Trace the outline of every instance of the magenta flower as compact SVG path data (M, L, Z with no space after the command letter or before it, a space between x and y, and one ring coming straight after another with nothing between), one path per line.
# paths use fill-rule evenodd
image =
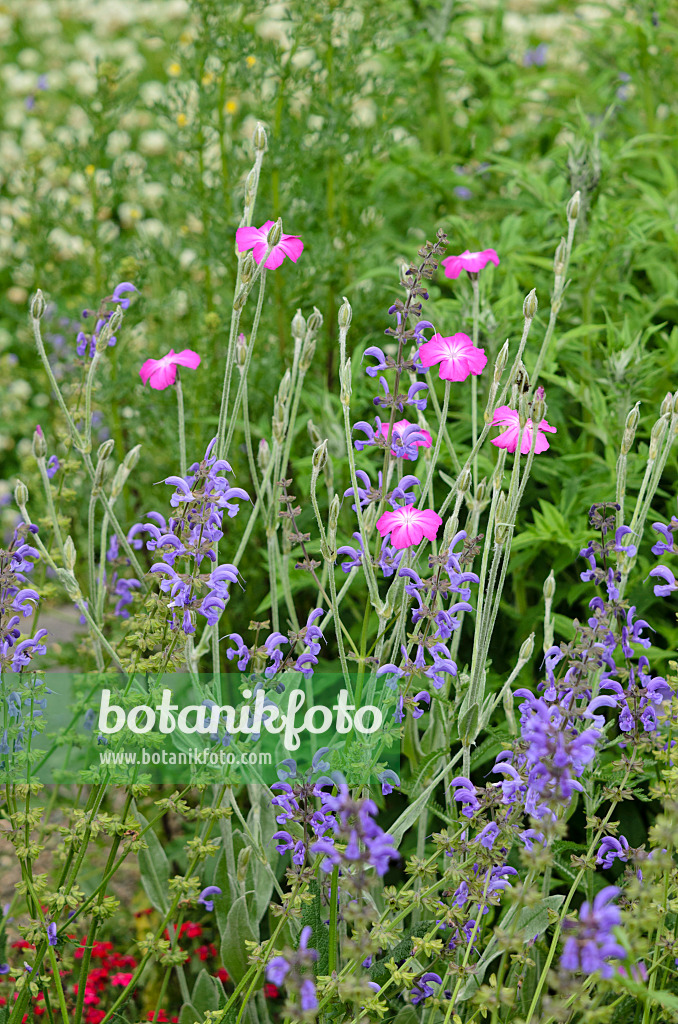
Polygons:
M434 540L443 521L439 515L431 510L418 510L412 505L405 505L394 510L385 512L376 523L377 529L382 537L386 537L390 532L392 546L397 549L407 548L420 543L424 536L429 540Z
M249 226L238 228L236 232L236 241L238 252L245 252L251 249L256 263L260 264L266 253L268 246L268 236L270 229L274 226L274 222L270 220L265 222L261 228L257 228ZM282 234L279 243L273 247L265 264L265 269L274 269L280 266L287 255L295 264L302 252L304 247L300 238L292 235Z
M500 261L495 249L488 249L478 252L471 252L467 250L457 256L448 257L441 262L446 278L457 279L462 271L465 270L470 273L477 273L481 270L490 262L498 266Z
M465 380L470 374L479 375L487 364L487 357L483 349L476 347L469 336L463 333L457 333L447 338L436 333L418 349L422 365L427 368L440 363L439 375L441 379L459 382Z
M185 349L176 354L173 349L166 355L159 359L148 359L142 366L139 372L144 385L150 381L151 388L158 389L164 389L174 384L176 379L177 366L181 365L193 369L197 368L201 361L200 355L189 349Z
M494 411L493 426L502 425L508 427L496 438L491 440L492 444L513 453L516 449L520 435L519 414L507 406L501 406ZM550 446L548 441L543 432L557 432L555 427L549 425L546 419L542 419L537 428L537 437L535 447L535 453L540 453L547 450ZM521 454L525 455L530 452L532 443L532 421L528 419L522 433Z
M407 420L404 419L394 422L391 435L391 441L399 446L405 445L409 442L415 449L419 447L430 448L432 445L432 438L430 432L422 428L416 427ZM381 423L380 431L385 440L389 437L389 422ZM402 457L409 460L411 455L405 454ZM406 428L415 428L409 430Z

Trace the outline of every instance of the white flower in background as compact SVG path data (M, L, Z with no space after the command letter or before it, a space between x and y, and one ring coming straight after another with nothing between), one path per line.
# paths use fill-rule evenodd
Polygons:
M156 156L161 155L166 152L169 146L169 139L166 133L161 130L150 130L142 133L138 142L139 149L144 155L151 156Z

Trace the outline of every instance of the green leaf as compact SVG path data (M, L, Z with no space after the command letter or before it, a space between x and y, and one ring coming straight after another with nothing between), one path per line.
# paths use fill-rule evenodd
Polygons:
M217 1010L224 995L223 987L218 979L210 975L207 970L202 969L197 978L191 996L191 1006L195 1008L202 1017L207 1010Z
M246 940L258 942L258 926L256 934L249 919L246 896L240 896L232 905L229 911L225 930L222 932L221 955L223 965L236 984L241 980L248 968L247 951L245 945Z
M316 975L328 975L329 937L329 930L325 922L325 914L322 904L322 891L317 880L313 879L309 884L308 891L314 897L313 901L304 905L301 920L302 927L309 925L312 929L310 945L318 951L320 957L313 968Z
M142 885L153 907L165 915L169 909L169 862L162 846L155 832L151 828L143 834L148 848L139 851L138 860ZM144 828L149 824L135 807L134 814Z
M200 1024L201 1016L195 1007L190 1003L184 1003L181 1008L179 1015L179 1024Z

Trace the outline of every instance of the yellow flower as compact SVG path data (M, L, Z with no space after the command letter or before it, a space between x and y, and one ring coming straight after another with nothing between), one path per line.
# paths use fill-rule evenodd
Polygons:
M256 56L250 55L246 56L246 63L248 67L252 67L256 64L257 60Z
M181 71L181 66L178 62L174 61L168 66L167 71L168 75L172 77L176 77L180 75Z
M182 113L177 114L176 120L178 127L184 127L188 123L188 119L186 113L180 112Z
M94 174L96 169L94 164L90 164L86 166L85 170L85 174L91 178Z
M233 99L228 99L225 104L224 108L224 112L227 114L232 115L236 113L238 109L238 104L237 100Z
M201 81L202 85L207 86L211 85L215 81L215 76L213 72L208 71L203 74Z

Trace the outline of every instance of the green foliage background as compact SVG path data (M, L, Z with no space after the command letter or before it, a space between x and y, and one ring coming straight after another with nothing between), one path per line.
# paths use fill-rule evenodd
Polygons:
M304 257L271 275L248 403L257 438L270 436L271 395L291 356L290 320L296 308L322 310L326 323L308 382L288 475L302 504L312 448L304 423L310 417L329 440L338 491L349 485L338 408L336 312L344 294L354 307L349 345L383 344L387 309L398 292L398 267L441 227L450 235L449 253L493 246L502 264L483 273L482 342L491 357L522 328L522 298L533 287L548 312L554 250L565 227L565 203L576 188L585 196L565 298L545 373L549 421L559 429L548 455L538 457L521 516L494 657L496 666L507 665L525 636L539 624L542 583L552 566L558 578L557 610L570 610L586 592L572 563L587 534L586 508L614 496L614 470L624 419L638 400L642 419L629 465L629 492L637 488L651 426L678 366L678 212L675 74L677 10L674 2L622 4L373 0L232 4L212 0L106 3L6 3L1 6L0 147L0 454L6 495L17 473L37 484L28 441L37 421L64 462L60 422L27 334L25 304L38 285L53 303L47 335L62 379L78 381L82 371L74 356L77 321L121 280L132 280L140 290L115 348L110 350L97 397L100 437L114 436L118 457L140 440L145 448L123 516L129 524L165 500L154 484L177 469L174 393L143 391L137 369L145 358L189 346L202 354L201 371L185 381L189 459L200 457L216 423L235 269L233 251L254 122L262 119L270 136L255 220L282 217L285 230L303 236ZM265 541L258 536L241 568L248 587L225 632L266 613ZM446 334L469 328L470 288L438 278L426 313ZM647 586L629 595L675 649L676 628ZM74 494L85 491L76 469L61 497L77 545L83 519ZM470 437L468 395L462 386L453 398L451 433L463 445ZM353 358L356 418L371 416L374 387ZM676 457L670 459L656 514L672 514ZM539 314L525 360L530 371L547 318ZM247 486L247 464L241 451L233 461L239 484ZM353 527L345 509L340 526L347 542ZM492 473L493 448L481 460L482 473Z

